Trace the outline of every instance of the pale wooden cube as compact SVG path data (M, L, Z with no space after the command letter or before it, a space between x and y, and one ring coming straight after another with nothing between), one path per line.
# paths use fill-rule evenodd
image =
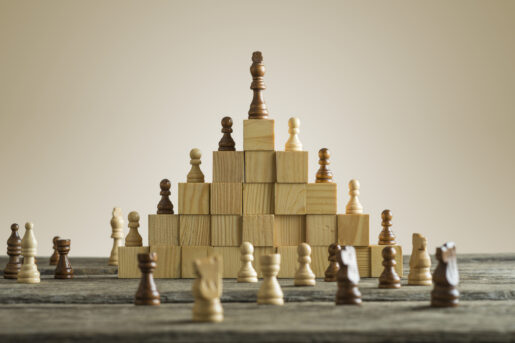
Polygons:
M355 247L359 274L361 278L370 277L371 275L371 252L370 247Z
M306 207L306 214L337 214L337 183L311 183L307 184Z
M213 183L222 182L239 182L244 183L244 151L213 151Z
M308 214L306 217L306 241L311 247L320 246L327 248L329 245L337 242L337 232L338 234L337 225L337 215L327 215Z
M275 184L275 215L295 215L306 214L306 184Z
M329 258L328 247L316 246L311 246L311 268L317 278L321 278L325 277L325 271L329 265L328 256Z
M237 215L211 215L211 245L214 246L229 246L227 247L237 246L237 247L241 246L242 238L242 217Z
M308 151L276 151L276 177L278 183L308 183Z
M148 214L148 240L150 246L156 245L171 246L175 246L179 245L179 215L171 214Z
M371 277L379 277L384 270L384 266L382 265L383 259L382 255L382 251L385 247L390 246L395 248L396 252L395 261L396 261L396 265L395 269L400 278L403 276L403 264L402 247L399 245L370 245L370 256L371 262L370 271Z
M267 246L273 246L274 238L274 215L243 215L242 242L250 242L254 247Z
M281 255L281 261L280 268L279 272L277 276L279 278L294 278L296 270L298 266L297 246L282 246L277 248L277 253Z
M275 131L274 129L275 123L273 119L248 119L244 120L243 131L243 138L244 142L243 145L245 151L257 151L255 150L271 151L275 150Z
M194 271L193 264L196 259L208 257L213 255L213 247L205 246L182 246L181 249L181 278L196 278Z
M342 215L337 215L338 219L338 244L343 245L362 246L364 247L369 246L369 214L340 214Z
M212 183L211 186L211 209L210 207L211 214L224 215L242 215L242 183Z
M180 183L178 188L179 192L179 209L178 207L179 214L210 214L210 183Z
M180 246L207 246L211 245L211 233L210 229L211 221L211 216L207 215L180 215Z
M240 268L241 264L240 257L241 253L240 251L240 247L213 247L213 254L217 255L222 257L222 264L223 278L237 278L238 272Z
M243 185L243 215L256 214L274 214L274 183L247 183Z
M162 246L156 245L150 247L150 252L155 252L157 255L157 265L155 270L153 274L154 278L181 278L181 246Z
M141 278L141 272L138 265L138 260L137 255L140 253L149 253L150 251L149 247L124 247L120 246L118 249L119 264L118 265L118 278Z
M306 216L302 215L275 215L274 220L274 247L289 246L297 246L301 243L306 242Z
M274 183L276 180L276 168L275 151L245 151L245 183Z
M260 279L263 276L261 266L259 262L259 258L262 256L275 253L275 248L271 247L255 247L254 250L254 259L252 263L254 268L255 269Z

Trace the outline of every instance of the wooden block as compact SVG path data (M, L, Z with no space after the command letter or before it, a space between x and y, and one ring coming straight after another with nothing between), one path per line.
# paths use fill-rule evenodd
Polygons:
M246 184L243 184L243 215L254 214L274 214L274 183L263 184L265 183Z
M210 214L209 204L210 205L210 183L179 183L179 210L179 214Z
M222 266L223 274L223 278L236 278L241 265L240 258L241 253L240 251L240 247L213 247L213 254L221 256L223 261Z
M259 278L263 277L262 276L261 265L260 267L259 260L260 256L263 256L269 254L275 253L275 248L271 247L255 247L254 250L254 261L252 262L253 266L257 273Z
M355 247L356 255L360 277L364 278L366 277L370 277L371 263L371 255L370 248L368 247Z
M211 235L210 228L211 216L207 215L180 215L180 246L209 246L211 243L210 239Z
M204 258L213 255L213 248L206 246L182 246L181 249L181 278L195 278L196 276L194 273L193 264L194 260L200 258Z
M301 243L306 242L306 216L302 215L289 215L285 216L279 215L275 215L274 220L274 247L289 246L297 246Z
M123 247L121 245L118 249L119 264L118 265L118 278L141 278L141 271L139 270L137 257L138 253L147 253L150 251L149 247Z
M242 242L242 217L237 215L211 215L211 245L214 246L240 247Z
M306 214L306 184L275 184L275 201L274 199L275 207L275 214L290 215L302 214Z
M321 278L325 277L325 271L329 264L328 257L329 255L328 250L328 246L322 247L324 246L312 246L311 259L312 260L311 265L312 270L315 274L317 278Z
M337 214L337 183L311 183L307 184L306 201L306 214Z
M239 182L244 183L244 151L213 151L213 183L224 182Z
M148 214L148 240L150 246L158 245L165 246L175 246L179 245L179 215L171 214Z
M181 278L181 246L162 246L156 245L150 247L150 252L155 252L157 255L157 266L154 272L154 278Z
M338 244L342 245L363 246L369 246L369 214L343 214L341 215L337 215L338 219Z
M308 151L277 151L275 156L276 160L276 175L278 183L308 183Z
M294 278L298 263L297 250L298 246L282 246L277 248L277 253L281 255L281 263L279 272L277 276L279 278Z
M210 207L211 214L230 215L242 215L242 183L212 183L211 186L211 209Z
M402 247L399 245L370 245L370 252L371 266L370 271L371 277L379 277L384 269L382 264L383 260L382 253L383 248L390 246L396 248L396 254L395 259L396 263L396 270L397 274L401 277L403 276L403 264Z
M306 215L306 242L312 247L321 246L327 248L331 244L337 242L337 215Z
M242 242L246 241L251 243L254 247L269 246L273 246L274 238L274 215L243 215L242 238Z
M275 137L274 128L275 122L271 119L248 119L244 120L243 127L243 137L244 141L243 145L245 151L257 151L255 150L271 151L275 150Z
M276 168L275 151L245 151L245 183L272 183L276 182Z

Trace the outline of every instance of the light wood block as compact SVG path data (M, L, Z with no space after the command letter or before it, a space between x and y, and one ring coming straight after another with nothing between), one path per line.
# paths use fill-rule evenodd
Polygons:
M307 184L306 207L306 214L337 214L337 183L311 183Z
M240 247L242 242L242 217L237 215L211 215L211 245L214 246Z
M211 214L228 215L242 215L242 183L212 183L211 186L211 209L210 207Z
M306 214L306 184L275 184L275 215L293 215Z
M277 276L279 278L294 278L298 263L297 246L282 246L277 248L277 253L281 255L281 263L279 272Z
M266 183L247 183L243 185L243 215L256 214L274 214L274 184L272 183L264 184Z
M245 151L245 183L272 183L276 182L276 168L275 151Z
M213 151L213 183L224 182L237 182L244 183L244 151Z
M209 246L211 243L211 231L210 233L211 216L207 215L180 215L180 246Z
M274 238L274 215L243 215L242 238L242 242L246 241L251 243L254 247L269 246L273 246Z
M154 278L181 278L181 246L162 246L156 245L150 247L150 252L155 252L157 255L157 266L154 272Z
M178 183L179 197L179 214L210 214L209 204L210 205L210 183Z
M275 215L274 220L274 247L289 246L297 246L301 243L306 242L306 216L302 215L289 215L285 216L279 215Z
M369 214L343 214L338 216L338 244L342 245L363 246L369 246Z
M325 277L325 271L329 264L328 257L329 255L327 246L324 247L320 246L312 246L311 259L312 259L311 266L312 271L314 272L317 278L321 278Z
M213 247L213 254L221 256L223 261L222 265L223 274L223 278L237 278L238 270L239 272L241 262L240 259L241 252L240 251L240 247Z
M139 270L138 263L137 255L140 253L147 253L150 251L149 247L124 247L120 246L118 249L119 264L118 265L118 278L141 278L141 271Z
M371 267L370 270L371 277L379 277L384 269L382 264L383 260L382 254L382 250L389 245L371 245L370 248ZM403 276L403 264L402 247L399 245L390 245L396 249L396 254L395 259L396 263L396 270L397 274L401 277Z
M275 253L275 248L271 247L255 247L254 250L254 261L252 262L253 266L257 273L259 278L260 278L264 275L262 275L261 267L259 263L259 259L261 255L262 256Z
M175 246L179 245L179 215L171 214L148 214L148 240L150 246L158 245L165 246Z
M274 130L275 123L273 119L248 119L244 120L243 127L243 137L244 141L243 145L245 151L257 151L255 150L271 151L275 150L275 128Z
M195 278L196 276L194 272L193 263L195 259L208 257L213 255L213 247L203 246L182 246L181 249L181 278Z
M308 183L308 151L276 151L276 175L278 183Z
M363 278L367 277L370 277L371 263L371 252L369 247L355 247L357 261L359 274L361 275L359 276Z
M337 242L337 215L306 215L306 242L312 247L321 246L327 248L331 244Z

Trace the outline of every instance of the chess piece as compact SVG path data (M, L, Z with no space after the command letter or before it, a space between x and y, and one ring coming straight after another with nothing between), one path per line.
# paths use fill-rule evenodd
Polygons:
M261 256L259 260L263 276L263 281L257 295L257 304L283 305L284 303L282 290L277 280L277 275L280 269L281 254L270 254Z
M190 183L204 183L204 175L202 172L200 168L201 160L201 152L199 149L195 148L190 151L190 155L191 161L190 159L191 168L187 176L187 182Z
M142 238L138 231L139 226L140 226L139 222L140 218L139 213L135 211L133 211L129 213L128 217L129 223L128 222L129 232L126 237L125 242L125 246L128 247L138 247L142 246Z
M316 174L316 183L328 183L332 182L333 175L332 172L328 169L328 165L330 165L330 160L329 162L330 155L330 151L326 148L321 148L318 153L319 157L319 165L320 165L319 169Z
M265 72L265 67L263 61L262 53L258 51L253 52L252 59L252 64L250 70L253 80L250 87L253 91L253 97L248 114L249 114L249 119L268 119L268 112L267 107L264 100L263 92L266 88L263 79Z
M310 265L311 261L311 247L306 243L301 243L297 249L298 260L299 266L295 274L294 283L295 286L314 286L316 282L315 275L311 269Z
M220 297L222 293L222 284L221 265L222 261L219 256L212 256L195 260L193 264L195 273L197 277L193 283L192 288L192 292L195 300L193 307L193 321L202 322L219 322L223 321L223 309L220 301Z
M138 265L141 272L141 279L139 284L138 289L135 295L135 305L160 305L160 295L158 291L153 277L153 273L157 265L157 255L154 251L149 253L138 253Z
M20 271L22 263L20 259L21 251L21 239L18 233L19 228L18 224L11 224L11 234L7 241L7 252L9 259L4 270L4 278L9 279L16 279L19 271Z
M397 273L395 269L396 263L395 259L396 251L393 247L388 246L382 249L382 254L383 260L382 264L385 268L379 278L379 288L389 288L387 289L400 288L401 286L401 280Z
M363 212L363 208L359 201L358 197L360 193L359 188L360 190L360 184L358 180L352 179L349 183L349 192L350 198L348 203L346 207L346 214L362 214Z
M160 183L160 187L161 191L160 190L161 199L157 206L157 214L174 214L173 204L172 203L169 197L171 194L170 190L171 186L170 180L166 179L162 179Z
M34 235L33 230L33 223L27 222L25 226L26 231L21 242L21 252L24 258L23 260L23 264L17 276L17 282L22 283L40 283L40 274L34 261L35 257L37 253L37 241Z
M334 243L328 247L328 251L329 255L328 257L329 265L326 270L325 272L325 276L324 281L329 282L336 282L337 280L337 276L339 269L339 265L337 259L337 255L341 248L338 244Z
M49 262L50 265L57 265L57 264L59 260L59 254L57 248L57 240L61 239L60 238L59 236L54 236L53 241L52 239L53 245L53 250L54 250Z
M290 136L289 137L285 145L285 151L302 151L302 144L300 141L298 136L300 124L300 119L295 117L293 117L289 119L288 124L289 128L288 132Z
M379 240L378 244L381 245L393 245L397 244L395 235L391 229L392 223L391 225L392 215L391 210L385 209L382 213L381 215L383 228L379 236Z
M355 249L353 246L344 246L336 253L339 266L339 270L337 276L337 281L338 289L336 295L336 305L361 305L362 301L361 298L361 294L358 288L358 284L360 279Z
M112 228L111 238L113 238L113 245L110 256L109 261L109 265L114 266L118 266L118 246L122 246L123 232L123 228L124 222L121 209L117 207L115 207L112 212L112 218L110 223Z
M57 249L59 253L59 258L57 266L55 270L54 278L59 279L72 279L74 275L73 274L73 270L70 263L68 258L68 254L70 250L70 245L71 241L68 239L58 239L57 242Z
M410 259L410 271L408 277L408 285L432 285L432 277L430 271L431 264L431 260L427 248L427 239L419 233L414 233L412 237L413 247L412 253Z
M432 275L433 279L434 287L431 293L431 307L451 307L458 306L459 300L459 292L456 287L459 282L459 275L457 266L456 251L455 244L451 241L436 249L436 257L438 264Z
M233 122L231 117L224 117L221 122L222 128L221 132L223 133L223 136L219 142L219 146L218 151L235 151L235 142L231 136L232 131L233 133L232 125L233 127Z
M237 282L242 283L254 283L258 281L257 274L253 266L252 267L252 262L254 259L253 255L254 249L253 245L249 242L243 242L241 246L241 258L240 256L241 263L241 267L238 273Z

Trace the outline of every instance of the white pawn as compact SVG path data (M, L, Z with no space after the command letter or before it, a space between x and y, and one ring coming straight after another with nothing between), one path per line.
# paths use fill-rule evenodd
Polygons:
M359 188L360 190L360 184L358 180L352 179L349 183L349 192L350 198L348 203L346 206L346 214L362 214L363 212L363 208L359 201L358 197L360 193Z
M258 281L257 274L255 270L252 265L252 262L254 259L253 255L254 249L253 245L249 242L243 242L241 246L241 255L240 259L241 261L241 267L238 273L237 282L244 283L254 283Z
M289 129L288 131L290 135L285 145L285 151L302 151L302 144L300 141L298 136L300 124L300 119L295 117L291 117L288 122Z
M26 231L21 242L21 250L23 257L23 264L19 272L18 271L17 282L22 283L40 283L40 274L35 263L35 258L37 251L37 240L36 240L32 230L33 228L33 223L27 222L25 225Z
M113 238L113 245L110 256L109 261L109 265L116 266L118 265L118 246L122 246L123 232L123 228L124 222L121 209L117 207L115 207L112 212L112 218L110 223L112 228L111 238Z
M191 168L187 176L187 182L190 183L204 183L204 175L200 168L201 160L201 152L199 149L195 148L190 151L190 159Z
M298 257L299 266L295 274L294 285L297 286L314 286L316 282L315 275L311 269L310 265L311 261L311 250L310 246L306 243L301 243L298 247L297 251Z
M266 255L260 256L260 263L263 276L263 281L257 295L257 304L283 305L284 303L282 290L277 279L277 275L280 269L281 254L270 254Z

